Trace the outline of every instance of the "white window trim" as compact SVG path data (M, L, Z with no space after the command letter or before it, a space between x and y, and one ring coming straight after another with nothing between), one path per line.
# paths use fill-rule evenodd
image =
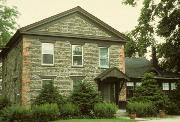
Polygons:
M71 59L72 63L71 61L73 67L83 67L84 62L84 58L83 47L82 45L71 45L71 56L72 54ZM75 46L81 46L82 50L82 65L73 65L73 56L81 56L79 55L73 55L73 48L72 47Z
M99 67L102 68L109 68L110 63L109 60L109 48L107 47L99 47ZM101 57L100 53L100 49L103 48L107 48L108 50L108 66L106 67L102 67L100 64L100 55Z
M46 66L54 66L54 43L49 43L52 44L53 44L53 64L47 64L43 63L43 48L42 47L43 43L41 43L41 65Z
M168 82L163 82L162 85L162 90L166 91L170 90L170 86ZM166 84L168 84L168 89L164 88L165 83ZM163 84L164 84L164 85L163 86Z

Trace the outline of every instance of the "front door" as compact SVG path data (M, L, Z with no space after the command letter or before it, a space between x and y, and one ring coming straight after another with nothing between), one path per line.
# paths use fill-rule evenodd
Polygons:
M101 84L101 88L100 92L101 90L101 94L102 96L104 101L109 102L115 102L115 84L113 83L103 83L105 84Z

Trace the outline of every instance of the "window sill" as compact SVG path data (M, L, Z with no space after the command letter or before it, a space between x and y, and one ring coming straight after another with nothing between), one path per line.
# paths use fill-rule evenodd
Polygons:
M111 67L109 67L99 67L99 69L107 69Z
M55 65L53 64L41 64L41 66L46 67L55 67Z
M70 66L73 68L84 68L84 66Z

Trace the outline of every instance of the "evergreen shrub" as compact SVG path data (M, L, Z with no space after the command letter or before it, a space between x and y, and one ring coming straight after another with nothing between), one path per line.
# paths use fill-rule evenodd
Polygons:
M97 90L96 91L94 87L91 83L83 81L82 82L81 81L77 87L76 87L72 93L71 97L71 101L77 105L78 105L80 112L81 115L91 115L91 114L93 110L93 106L97 103L102 102L102 98L99 94Z
M109 118L114 118L116 113L118 109L118 108L115 104L111 103L96 103L94 106L94 113L96 118L106 118L111 119Z

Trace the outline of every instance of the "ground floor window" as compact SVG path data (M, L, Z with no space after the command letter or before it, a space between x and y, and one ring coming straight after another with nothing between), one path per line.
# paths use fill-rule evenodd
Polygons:
M53 85L53 79L42 79L42 88L46 87L44 86L50 84L52 83Z
M162 83L162 89L165 90L169 90L169 83Z
M134 89L134 82L127 82L126 86L127 84L127 99L133 97Z
M176 83L171 83L171 90L175 90L176 88Z
M136 82L136 86L141 86L142 84L142 82Z

